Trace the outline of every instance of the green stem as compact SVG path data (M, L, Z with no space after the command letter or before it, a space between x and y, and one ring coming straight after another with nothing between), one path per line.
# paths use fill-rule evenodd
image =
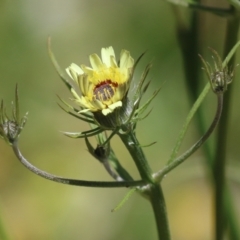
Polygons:
M201 68L199 59L196 57L199 53L200 46L199 39L199 33L201 24L200 19L199 13L196 11L191 11L190 24L188 28L184 22L183 17L179 8L180 7L173 6L172 8L174 12L174 16L176 19L176 28L177 32L178 40L182 54L186 84L189 96L189 101L191 105L199 95L198 91L199 87L200 79L199 69ZM197 118L197 122L200 134L202 135L205 130L205 126L203 116L199 110L196 114ZM203 147L204 152L208 159L212 158L211 157L210 149L208 144L205 144ZM196 1L195 4L201 4Z
M184 68L184 72L186 77L186 82L190 98L194 100L198 97L199 75L199 66L200 60L196 57L199 52L199 15L197 11L190 12L191 16L190 24L189 28L184 21L184 16L178 6L173 5L172 8L176 22L176 33L182 54Z
M230 191L227 185L225 185L224 192L224 213L226 214L229 224L229 239L232 240L238 240L240 239L239 228L238 219L236 215L236 211L233 206L234 206L233 200L231 196Z
M198 71L199 68L195 68L198 63L195 59L198 52L198 43L198 28L199 26L196 21L197 13L193 13L190 28L186 28L181 16L180 11L177 7L173 7L174 11L174 15L176 19L179 41L181 47L184 63L187 85L189 89L191 99L195 99L197 96L196 86L196 82L198 83L199 76ZM225 55L231 50L232 46L236 43L237 39L237 34L239 27L239 18L235 19L230 19L228 23L226 36L226 40ZM214 160L210 151L209 145L206 143L203 147L206 158L206 162L212 175L214 176L214 171L216 176L219 174L214 169ZM229 228L231 236L237 236L231 240L240 239L240 229L235 227L236 223L234 225L233 221L229 221ZM201 112L198 112L197 115L199 131L202 135L204 131L204 127L203 118ZM227 215L227 219L236 219L235 215L236 215L235 211L228 211L228 208L233 208L233 206L227 206L225 203L225 212ZM227 117L229 115L225 113L228 111L229 102L228 97L229 93L225 93L227 100L225 100L223 116ZM222 190L219 184L219 189L215 191L216 195L216 201L217 203ZM222 230L221 223L219 222L216 227L216 233L218 230L220 235ZM222 205L222 202L221 205L217 204L216 207L216 213L219 212L218 216L220 217L220 209ZM231 198L229 190L226 197L230 200ZM233 8L229 8L229 13L233 14ZM219 142L217 149L222 149L221 144ZM221 141L225 141L226 137L218 140ZM223 119L222 124L226 126ZM217 156L215 162L218 163ZM238 8L240 6L238 2L237 4ZM221 158L225 158L223 154ZM224 148L221 150L225 151ZM229 202L232 203L232 201ZM218 217L215 218L218 219Z
M211 7L200 4L195 4L196 3L192 4L189 4L189 8L191 9L198 10L202 10L202 11L211 13L224 17L228 17L233 15L234 13L234 9L230 7L230 8L227 9L223 8Z
M152 171L149 165L137 139L134 132L131 129L129 132L122 134L120 133L118 134L133 159L141 177L142 177L143 180L149 183L154 183L152 176Z
M126 187L136 187L141 186L146 184L146 182L142 180L132 181L125 181L111 182L104 181L106 182L100 181L89 181L74 179L65 178L48 173L36 167L29 162L22 154L19 148L18 149L18 145L17 141L14 141L12 145L13 150L16 156L23 165L28 169L34 173L46 179L56 182L64 184L72 185L76 186L93 187L105 188Z
M222 240L224 237L224 233L226 229L226 218L224 212L224 197L225 175L226 156L227 136L229 124L228 124L230 113L231 98L233 87L232 85L225 95L224 108L221 121L220 121L218 130L217 139L216 149L217 149L215 158L214 163L214 167L213 172L215 183L215 212L216 216L215 237L216 240ZM229 19L227 26L225 47L225 56L231 50L232 46L236 43L238 37L239 21L239 17ZM234 56L231 60L231 65L235 64L234 63ZM235 231L230 224L230 231ZM230 215L230 213L227 214Z
M125 134L119 134L119 136L123 142L133 159L137 168L138 168L139 173L144 181L148 183L147 185L142 188L143 193L149 197L154 213L158 232L159 240L170 240L170 233L168 225L167 214L166 209L165 202L162 190L158 184L154 182L152 175L152 171L148 163L136 137L134 132L131 130Z
M159 239L164 240L169 240L171 239L168 222L166 208L165 201L161 186L157 185L159 184L155 184L151 186L150 195L150 199L154 213L155 217L156 224L157 226Z

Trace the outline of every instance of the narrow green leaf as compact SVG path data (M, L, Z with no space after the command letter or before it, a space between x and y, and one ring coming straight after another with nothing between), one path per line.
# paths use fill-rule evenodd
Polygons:
M104 130L100 128L97 128L92 130L81 132L63 132L63 134L69 137L74 138L83 138L93 136L100 133L104 131Z
M72 113L72 112L67 110L59 104L57 105L64 111L74 117L76 117L76 118L89 123L94 123L94 121L86 118L84 117L82 117L74 113Z
M136 113L140 115L141 114L145 111L152 101L154 99L161 89L161 87L159 87L153 94L151 98L142 106L138 109L137 109Z
M174 148L168 161L168 163L172 162L175 158L176 157L180 147L185 136L190 123L193 117L200 106L205 98L210 89L210 83L208 82L201 93L191 109L181 130L177 139L177 141Z
M137 189L135 188L134 188L130 190L125 196L122 200L115 208L111 210L111 212L115 212L121 208L127 201Z
M57 72L64 83L71 92L71 89L74 88L73 85L69 82L67 78L67 74L63 71L62 70L59 65L51 49L51 39L52 38L48 37L48 53L51 60Z
M238 47L239 47L240 43L240 41L238 41L231 50L228 54L224 61L223 60L222 67L225 68L226 67L228 63L236 52ZM239 5L240 7L240 2Z

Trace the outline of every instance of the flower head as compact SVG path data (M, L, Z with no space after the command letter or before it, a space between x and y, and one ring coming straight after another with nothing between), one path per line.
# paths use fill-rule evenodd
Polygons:
M204 68L203 68L206 72L212 88L213 92L217 94L225 92L227 89L227 85L229 85L232 81L234 73L233 71L229 69L227 65L223 67L223 63L219 55L214 49L210 48L210 51L215 55L216 59L213 57L214 63L214 70L209 63L205 61L201 55L199 55L204 65Z
M82 64L80 67L73 63L66 70L68 74L77 84L81 92L81 96L72 88L71 90L77 104L81 106L82 110L79 112L100 112L105 116L113 112L117 108L122 107L124 98L126 97L131 81L133 73L134 61L129 52L125 50L121 51L119 64L117 64L114 51L112 47L102 48L101 53L102 60L97 54L90 55L90 62L93 67L88 67Z
M26 122L27 118L27 114L22 118L20 118L19 113L19 106L18 93L18 89L16 85L15 96L15 102L12 106L12 117L8 117L5 109L3 100L1 101L0 110L0 137L4 139L9 145L12 145L14 141L16 141L20 134Z
M65 73L62 71L51 49L51 42L49 37L48 42L48 52L54 66L63 82L74 96L74 100L80 107L80 109L72 106L59 97L60 101L65 106L59 105L65 112L76 118L97 126L92 130L76 133L65 132L65 135L74 138L84 138L99 134L106 130L113 130L112 137L117 131L126 132L130 129L135 129L138 121L143 119L142 115L160 90L160 88L154 92L153 96L142 106L140 106L140 102L144 93L147 91L150 81L145 83L148 74L152 64L148 64L138 82L134 88L134 95L129 98L128 93L133 76L134 70L144 54L142 54L134 61L130 54L127 50L122 50L120 54L120 59L117 63L114 51L112 47L102 48L101 54L101 58L96 54L90 55L90 62L92 67L88 67L84 65L77 66L77 65L73 63L67 68ZM75 86L66 78L67 73L76 84Z

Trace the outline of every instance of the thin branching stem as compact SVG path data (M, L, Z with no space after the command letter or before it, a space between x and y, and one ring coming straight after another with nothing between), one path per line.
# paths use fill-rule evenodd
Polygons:
M18 146L18 142L16 140L12 145L13 150L16 156L25 167L34 173L46 179L56 182L64 184L79 186L86 187L110 188L121 187L132 187L141 186L146 184L144 180L130 181L115 182L109 181L111 182L104 181L106 182L100 181L87 181L83 180L71 179L60 177L46 172L36 167L29 162L28 161L22 154Z
M168 164L173 161L176 157L181 146L185 136L187 132L187 130L194 116L201 105L203 101L208 93L210 89L210 83L207 83L203 90L189 112L184 124L180 132L178 137L174 148L168 161Z
M157 181L161 181L161 180L165 174L166 174L175 168L180 164L183 162L198 149L199 149L203 144L209 137L212 133L213 131L216 127L220 119L222 111L223 103L223 93L219 93L218 95L217 93L217 108L215 116L212 123L204 135L190 148L184 153L182 155L178 157L166 166L161 170L154 175L156 176L154 176Z

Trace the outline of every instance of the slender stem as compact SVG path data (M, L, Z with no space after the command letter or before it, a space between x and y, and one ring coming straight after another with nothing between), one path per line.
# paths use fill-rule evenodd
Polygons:
M177 158L170 163L161 170L154 175L155 180L157 181L161 181L162 177L169 172L175 168L185 160L191 155L200 147L202 146L202 145L208 138L216 127L220 119L222 111L223 103L223 94L221 93L219 94L217 94L217 99L218 101L216 113L212 123L206 133L190 148L187 151Z
M217 136L216 150L217 149L215 158L214 163L214 167L213 172L215 183L215 215L216 213L215 238L217 240L222 240L224 237L224 233L226 229L226 218L224 212L224 197L225 175L226 155L227 137L229 124L228 124L230 113L231 98L233 87L232 85L225 95L224 108L221 121L220 120ZM232 47L236 42L238 38L239 24L239 17L229 19L227 26L225 47L225 56L230 51ZM234 56L231 60L231 65L235 64L234 63ZM230 231L235 231L230 224Z
M168 221L167 217L166 206L164 197L161 186L157 184L154 184L151 186L150 199L154 213L158 232L159 239L164 240L170 240L171 238L170 234Z
M120 187L133 187L140 186L146 184L146 182L142 180L134 181L109 182L93 181L88 181L73 179L64 178L51 174L39 169L30 163L29 163L27 159L23 156L18 147L18 143L19 142L15 141L12 146L14 152L16 156L25 167L34 173L46 179L60 183L71 185L89 187L109 188Z
M159 184L155 183L152 176L152 172L143 152L136 137L134 132L132 130L124 134L119 134L119 136L128 150L132 157L138 169L139 173L144 181L145 181L149 184L142 188L143 193L149 197L154 213L158 232L159 240L170 240L170 233L168 225L167 215L165 203L162 190Z
M134 132L132 130L125 134L118 134L121 139L131 155L135 163L135 164L138 169L139 173L143 180L149 183L154 183L152 176L152 171L148 163L137 139Z
M236 212L236 211L234 208L233 200L231 196L230 191L227 185L228 184L225 184L224 193L224 212L227 217L229 229L229 239L232 240L239 240L240 238L238 218Z
M234 13L234 8L228 7L230 8L224 9L226 8L209 7L201 4L197 4L193 3L195 4L189 4L189 8L192 9L196 10L200 10L211 13L224 17L232 16Z
M178 8L174 8L175 12L174 16L176 17L177 21L176 21L178 33L179 41L183 54L186 78L188 83L187 85L191 94L191 98L194 99L197 97L196 86L196 82L198 82L198 69L195 68L197 62L195 61L198 49L197 50L198 42L197 34L198 25L196 21L196 11L193 15L192 21L189 29L187 29L183 22ZM234 19L230 19L228 23L226 35L226 40L225 55L228 54L232 47L237 41L237 34L239 27L239 17ZM225 203L225 212L228 216L224 219L229 219L229 230L231 236L235 236L232 240L240 239L240 229L235 227L236 223L234 221L230 221L230 219L236 219L236 211L228 211L229 208L233 208L233 206L229 206ZM208 144L204 144L204 150L206 157L206 163L214 177L214 160L212 155ZM203 134L204 128L203 117L200 111L197 115L198 123L199 127L199 131ZM225 114L225 111L228 111L229 107L228 108L229 104L227 99L229 94L229 90L225 95L223 118L229 116L229 114ZM234 7L230 7L230 8L222 11L223 15L228 14L234 14ZM215 230L221 232L223 228L219 222L217 229ZM231 199L229 190L226 194L225 198ZM216 213L220 210L220 205L216 204ZM226 123L221 120L223 126L219 129L226 127ZM226 138L218 138L219 141L226 141ZM220 197L216 196L215 199L216 203L218 202ZM220 145L216 149L221 149L224 151ZM225 158L219 151L219 156ZM223 65L226 66L226 61L224 61ZM216 158L215 162L217 163L218 159ZM231 2L239 2L235 0ZM192 38L191 37L191 32L193 33ZM232 201L228 201L228 203L232 203ZM236 3L239 8L239 3ZM216 171L215 173L217 176L218 174ZM190 53L187 53L189 49ZM190 6L190 8L195 6ZM222 12L214 11L220 13ZM234 52L237 50L235 48ZM233 66L235 64L230 64ZM191 80L195 79L195 81ZM191 54L194 53L194 55Z
M199 32L199 28L203 25L200 22L200 16L198 11L192 11L191 14L190 25L187 27L182 16L181 11L178 6L172 7L174 12L174 16L176 19L176 30L181 51L183 60L185 77L186 81L186 86L188 90L190 105L197 99L199 94L198 92L200 80L200 76L199 72L200 66L200 60L196 57L199 53L200 46L199 37L200 37ZM203 116L199 110L196 114L197 118L197 122L201 136L205 130L205 125L203 120ZM209 144L205 144L203 148L204 148L205 155L209 158L211 153L210 152ZM194 4L201 4L196 1ZM191 3L189 6L191 7Z
M199 66L200 60L196 57L199 52L199 33L198 35L199 27L199 13L196 11L191 12L191 17L190 26L188 27L184 21L184 16L178 6L173 5L172 8L174 14L176 25L176 33L182 54L184 68L184 72L186 77L186 82L190 98L195 100L198 96L199 76Z

